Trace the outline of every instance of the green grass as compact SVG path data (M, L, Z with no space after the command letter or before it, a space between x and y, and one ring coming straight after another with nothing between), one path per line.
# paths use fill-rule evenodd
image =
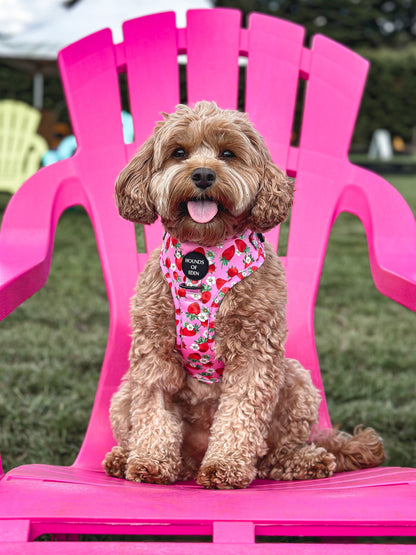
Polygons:
M0 450L5 471L19 464L37 462L60 464L71 464L81 444L91 409L107 338L108 316L106 296L93 234L88 218L82 210L73 210L64 214L58 227L51 273L46 287L26 302L0 324L1 357L0 362ZM415 345L416 315L379 294L373 284L368 263L366 239L360 221L343 213L336 222L332 233L318 297L315 322L318 349L332 421L350 431L358 423L372 424L384 438L389 455L388 464L407 466L416 464L416 412L415 385L416 353ZM400 190L416 214L416 176L394 176L388 178ZM7 195L0 194L0 207L2 211L8 199Z

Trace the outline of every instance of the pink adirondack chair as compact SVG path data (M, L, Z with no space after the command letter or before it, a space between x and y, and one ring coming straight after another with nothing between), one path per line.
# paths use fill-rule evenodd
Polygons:
M108 344L89 426L79 454L70 468L38 464L18 467L3 475L0 484L0 551L38 553L115 552L114 542L75 542L79 534L179 535L212 536L212 543L176 543L123 542L123 553L273 553L279 546L254 544L257 536L416 536L416 469L386 467L339 474L329 479L301 482L255 481L247 490L209 491L189 482L168 486L132 483L105 476L100 464L105 454L114 444L108 418L109 401L127 367L129 343L129 300L147 255L137 254L134 226L119 217L114 200L114 181L119 171L151 132L162 111L172 112L179 100L178 54L187 54L187 101L192 104L201 99L214 100L223 108L236 108L239 75L238 56L247 57L245 109L268 144L276 163L297 179L286 263L289 296L287 352L311 370L315 384L322 389L313 328L314 304L329 234L336 215L345 210L361 218L367 234L372 272L379 291L410 309L416 310L416 225L411 212L396 190L380 177L350 163L347 154L368 67L366 61L340 45L318 34L309 49L303 45L304 29L297 25L260 14L251 14L248 29L240 28L240 12L232 10L189 11L186 29L176 29L174 13L162 13L125 22L123 42L114 46L110 30L100 31L62 50L58 59L78 146L75 156L42 169L25 183L9 203L0 238L0 314L4 317L44 285L48 277L55 227L64 209L79 204L86 208L95 230L110 306L110 324ZM355 545L349 542L340 545L286 544L284 553L416 552L416 546ZM134 119L135 145L123 144L118 73L127 72L130 107ZM299 147L290 146L299 78L308 80ZM162 236L159 223L145 229L147 252L158 246ZM67 542L32 543L38 535L50 533ZM324 399L320 417L323 426L331 425ZM277 246L279 229L268 235Z

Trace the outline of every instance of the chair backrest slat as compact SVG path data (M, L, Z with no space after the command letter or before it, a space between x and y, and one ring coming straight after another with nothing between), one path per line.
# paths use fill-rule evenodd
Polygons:
M41 118L41 113L36 109L20 101L6 99L0 102L0 191L15 193L24 181L38 170L44 153L48 150L48 145L44 138L36 134Z
M303 27L276 18L263 16L259 14L252 14L249 21L249 53L246 77L246 96L245 109L266 141L269 149L276 164L283 169L287 169L288 152L290 147L299 78L300 66L303 48L304 32Z
M148 16L124 22L123 29L130 107L132 113L136 146L140 147L151 134L156 122L160 120L162 111L173 112L180 99L179 90L179 81L177 31L174 12L167 12Z
M198 10L187 12L187 101L191 106L200 100L215 100L222 109L237 109L239 70L238 62L241 14L238 10L222 9L216 10Z
M369 66L367 61L350 50L321 35L316 35L312 43L312 55L309 80L307 86L302 125L300 144L300 149L313 151L346 159L353 131Z
M123 149L123 139L121 115L121 104L119 91L115 47L112 40L112 35L110 29L104 29L62 50L58 56L62 78L74 133L76 137L79 151L85 149L92 152L102 145L116 145Z

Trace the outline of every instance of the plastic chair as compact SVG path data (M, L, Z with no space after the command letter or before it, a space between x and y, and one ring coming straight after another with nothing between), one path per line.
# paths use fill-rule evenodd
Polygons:
M55 227L63 210L80 203L91 217L96 236L110 304L110 324L108 344L91 418L81 450L72 466L25 465L6 473L0 483L0 548L10 553L23 546L30 553L115 552L114 542L74 542L80 534L140 535L144 543L127 542L116 548L125 553L271 553L279 549L279 545L255 545L255 537L277 536L355 537L360 536L414 536L416 532L416 469L386 467L339 474L324 480L301 482L255 481L247 490L209 491L189 481L171 486L132 483L105 476L100 464L105 454L114 444L108 420L109 400L127 367L129 343L129 300L147 255L137 254L134 226L118 217L113 195L116 175L151 132L162 111L173 111L179 100L178 54L187 54L187 99L190 104L200 99L215 100L223 108L236 108L239 76L239 56L247 57L245 107L254 123L265 138L277 164L296 177L296 198L292 214L286 264L289 297L287 353L310 368L316 385L322 388L313 330L313 309L330 229L337 215L344 210L355 214L362 220L367 234L373 277L380 292L416 311L416 227L413 215L397 191L381 178L349 162L347 154L368 67L366 60L319 34L309 48L303 47L304 29L297 25L259 14L251 14L248 29L240 29L240 12L233 10L189 11L186 29L176 29L174 13L162 13L125 22L123 43L114 46L109 29L98 32L62 50L59 63L78 147L75 155L41 170L26 182L12 199L4 219L0 245L0 312L3 317L45 284L48 275ZM352 541L336 546L330 542L318 544L284 544L284 553L416 552L416 545L354 545ZM134 145L124 145L118 75L126 71L136 140ZM299 148L290 145L299 78L308 80ZM147 536L212 536L212 543L152 543ZM160 243L162 227L157 222L145 231L148 252ZM67 541L58 543L26 543L47 532ZM325 399L320 414L322 427L330 424ZM268 238L278 244L277 229Z
M14 194L24 181L39 169L43 154L48 150L48 144L44 138L36 134L41 118L40 112L34 108L20 101L4 100L0 102L0 190Z

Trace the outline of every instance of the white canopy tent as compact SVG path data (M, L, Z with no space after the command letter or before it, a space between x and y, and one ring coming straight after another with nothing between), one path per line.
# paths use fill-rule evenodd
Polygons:
M71 7L67 7L62 0L0 0L0 57L34 74L34 105L38 108L42 108L43 96L43 74L56 70L57 53L60 49L85 36L106 27L111 28L115 42L122 41L122 23L126 20L156 12L176 11L178 26L185 26L186 10L200 8L212 8L212 0L155 0L151 3L143 0L79 0Z

